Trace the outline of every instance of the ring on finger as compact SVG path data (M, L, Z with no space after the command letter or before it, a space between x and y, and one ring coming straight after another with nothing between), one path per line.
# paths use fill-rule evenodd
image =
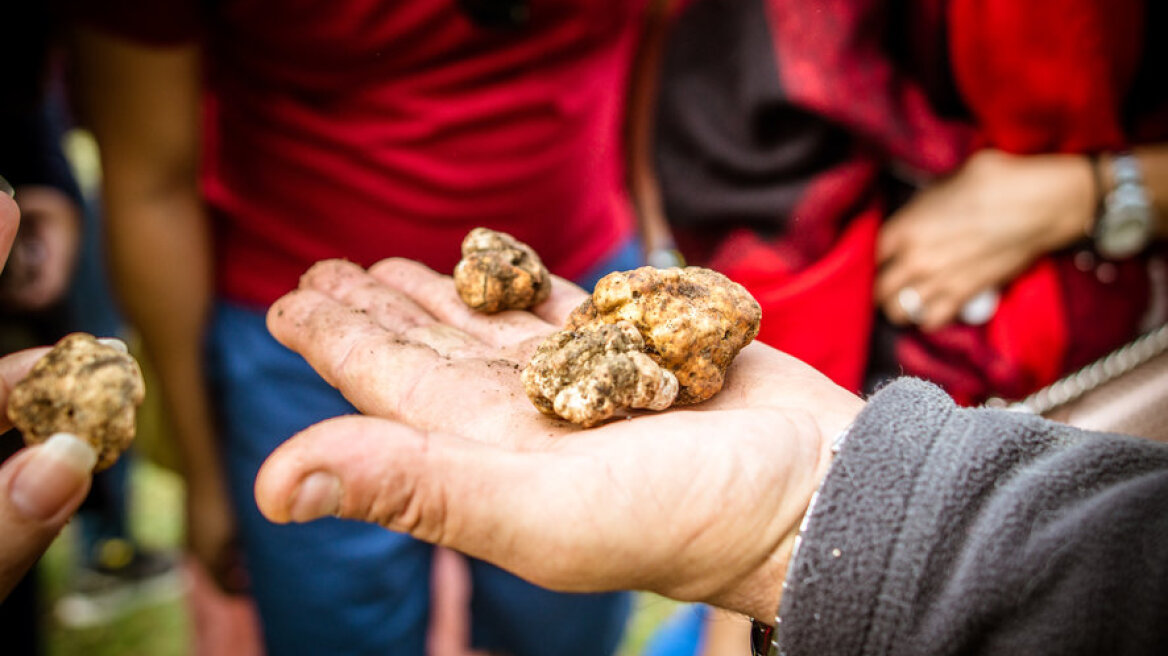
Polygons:
M896 297L897 303L911 324L918 324L923 321L924 307L923 301L921 295L914 287L907 286L900 289Z

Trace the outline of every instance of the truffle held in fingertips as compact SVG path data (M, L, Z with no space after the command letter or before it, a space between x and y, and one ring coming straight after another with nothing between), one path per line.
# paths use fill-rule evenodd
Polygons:
M144 400L145 386L140 367L132 356L85 333L73 333L60 340L46 355L36 362L27 376L13 388L8 400L7 415L13 425L21 431L27 445L39 444L58 432L72 433L91 444L98 454L95 472L111 467L130 445L135 435L136 411Z

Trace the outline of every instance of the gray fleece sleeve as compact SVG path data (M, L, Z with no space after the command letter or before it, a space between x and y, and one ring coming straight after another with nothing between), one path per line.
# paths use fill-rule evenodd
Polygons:
M780 612L780 648L784 654L1168 654L1168 446L1131 437L1085 432L1028 415L999 410L957 408L936 386L906 378L879 391L859 417L825 480L790 569Z

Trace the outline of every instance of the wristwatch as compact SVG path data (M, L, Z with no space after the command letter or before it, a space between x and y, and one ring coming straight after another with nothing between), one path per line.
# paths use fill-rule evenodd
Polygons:
M1124 152L1113 155L1111 163L1114 184L1106 196L1094 229L1095 248L1100 255L1110 259L1122 259L1137 254L1145 248L1150 240L1155 223L1155 210L1151 203L1144 185L1138 159L1130 153Z
M779 652L778 647L774 639L775 628L774 625L768 624L753 618L751 620L751 633L750 638L751 656L778 656Z

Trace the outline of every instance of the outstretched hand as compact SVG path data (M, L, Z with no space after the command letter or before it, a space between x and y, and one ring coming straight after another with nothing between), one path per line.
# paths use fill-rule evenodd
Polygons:
M586 295L559 279L550 298L532 311L487 316L471 311L458 299L450 279L411 261L387 260L366 271L347 262L325 261L306 273L299 288L272 305L268 326L279 341L299 352L365 415L337 418L310 427L276 450L261 469L255 488L260 509L274 522L305 521L328 514L368 521L487 560L545 587L573 591L647 589L679 599L700 600L763 617L774 612L797 525L828 463L830 439L856 415L863 403L806 365L760 344L749 346L736 359L721 393L701 405L619 419L588 430L539 414L524 394L519 373L528 356Z

